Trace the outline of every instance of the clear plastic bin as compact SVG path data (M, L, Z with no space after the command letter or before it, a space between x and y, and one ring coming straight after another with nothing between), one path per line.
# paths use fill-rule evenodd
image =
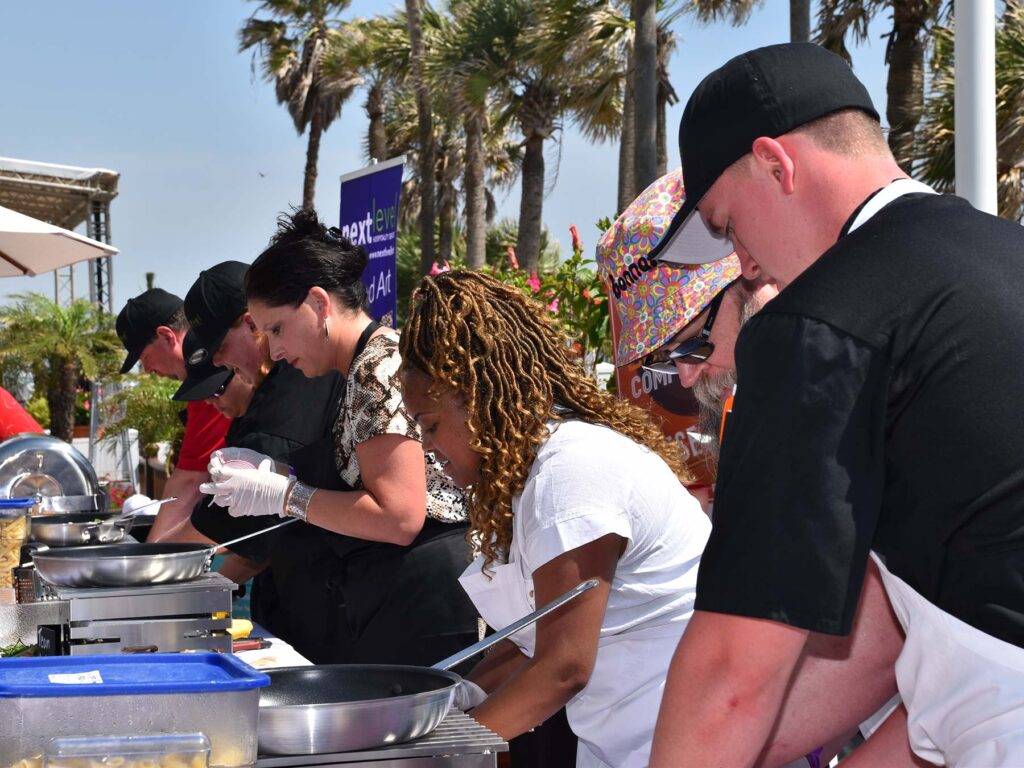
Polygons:
M166 734L142 736L108 737L85 737L54 739L49 743L43 758L43 768L207 768L210 754L210 742L203 733L186 734Z
M31 521L29 516L35 499L21 498L12 499L0 499L0 590L10 590L13 596L14 580L13 570L20 565L21 546L28 540Z
M52 738L202 733L210 740L209 766L239 767L252 765L256 761L259 688L269 685L269 678L231 655L211 653L184 653L112 656L17 658L0 660L0 768L20 765L22 760L31 760L23 768L39 766Z

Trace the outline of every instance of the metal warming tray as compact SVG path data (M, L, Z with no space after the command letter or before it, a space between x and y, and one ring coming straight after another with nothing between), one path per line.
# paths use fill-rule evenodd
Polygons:
M16 435L0 443L0 497L36 497L37 506L32 513L105 511L107 497L100 491L97 476L93 467L83 455L69 444L55 437L39 434Z
M302 766L321 766L344 765L354 768L428 768L496 768L498 753L509 751L507 743L494 733L462 712L453 709L431 733L419 739L401 744L351 752L309 755L277 756L260 755L254 768L298 768Z

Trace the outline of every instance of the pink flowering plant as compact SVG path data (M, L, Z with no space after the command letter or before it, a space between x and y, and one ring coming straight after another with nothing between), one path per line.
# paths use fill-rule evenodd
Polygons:
M593 260L584 257L584 245L575 226L570 226L572 255L564 261L559 261L556 248L542 251L539 270L531 272L521 268L514 246L515 230L495 227L489 235L488 265L481 268L506 284L516 287L556 318L572 341L573 349L587 366L612 359L607 297ZM418 283L421 273L418 232L408 229L398 235L399 305L400 313L408 304L408 292ZM442 258L433 263L427 274L435 275L454 269L463 269L467 267L462 253L457 250L446 260ZM597 227L606 229L610 222L601 221Z
M505 283L519 287L526 295L542 303L548 312L555 316L573 342L573 349L587 366L611 359L611 350L608 300L594 261L584 257L584 245L574 224L570 229L572 248L572 255L550 272L528 273L520 268L513 248L508 248L506 264L491 269L492 273Z

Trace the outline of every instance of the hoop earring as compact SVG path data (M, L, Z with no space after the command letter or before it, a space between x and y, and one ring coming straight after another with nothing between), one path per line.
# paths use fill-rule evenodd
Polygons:
M325 318L324 322L325 328L325 338L329 339L329 322L328 318Z

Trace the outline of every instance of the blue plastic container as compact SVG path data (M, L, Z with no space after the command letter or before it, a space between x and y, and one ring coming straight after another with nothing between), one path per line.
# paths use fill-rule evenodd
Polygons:
M0 520L11 520L30 515L32 509L36 502L35 498L0 498Z
M269 678L233 656L213 653L182 653L112 656L17 658L0 660L0 768L24 759L40 759L52 738L98 736L118 737L173 733L204 733L210 741L210 766L249 766L256 760L259 689L269 684Z
M31 507L36 503L36 499L31 497L21 497L19 498L0 498L0 510L5 509L22 509Z

